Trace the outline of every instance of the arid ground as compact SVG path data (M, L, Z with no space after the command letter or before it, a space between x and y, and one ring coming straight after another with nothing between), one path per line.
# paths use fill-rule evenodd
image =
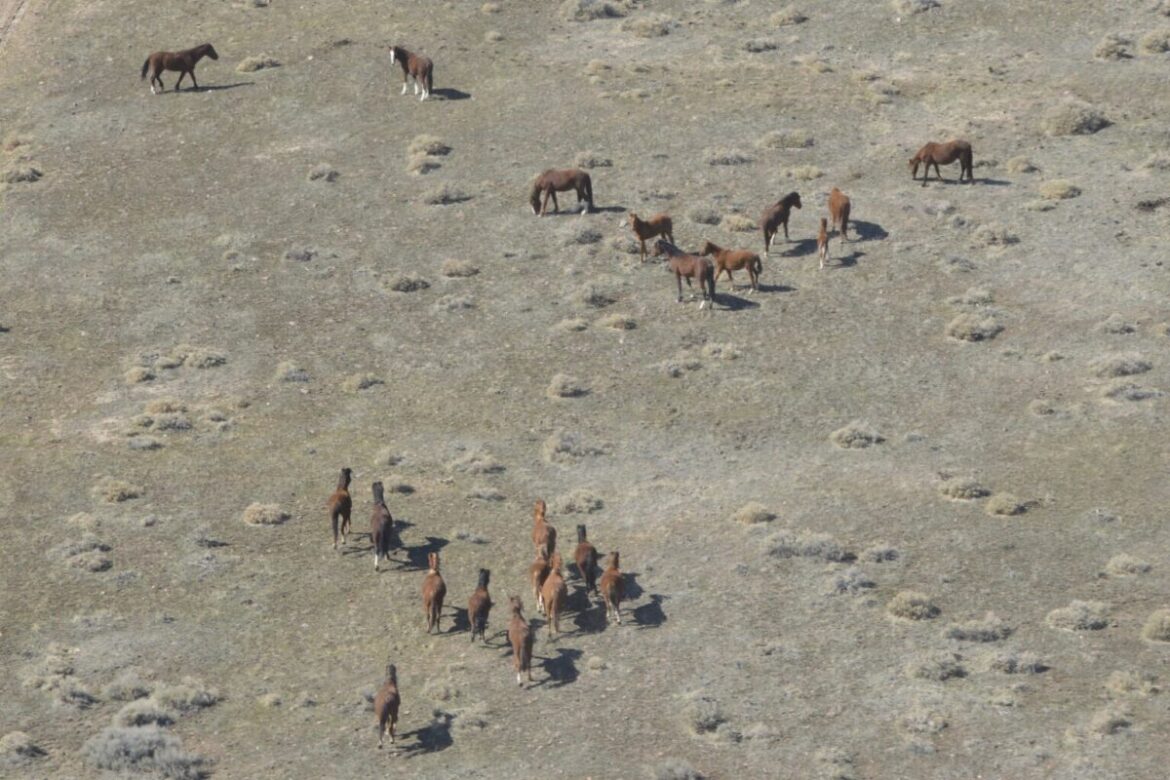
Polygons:
M30 0L0 43L0 772L12 777L200 777L1090 779L1164 778L1170 759L1170 481L1170 310L1170 190L1170 3L810 0L792 7L766 2L371 2ZM759 213L790 190L803 196L754 293L721 278L714 312L675 302L674 281L658 258L641 264L625 212L672 214L677 243L694 251L706 240L762 252ZM532 503L543 496L568 558L580 522L603 554L619 549L629 589L622 626L609 625L569 566L569 612L553 642L527 588ZM527 206L528 182L544 167L587 167L598 209L535 218ZM211 41L221 58L198 63L199 89L152 95L138 72L147 53ZM906 161L924 142L954 137L973 144L975 184L911 180ZM513 592L539 631L533 684L517 687L503 633ZM372 481L384 481L403 545L376 575L367 534ZM403 704L397 745L377 751L371 699L388 661L397 664ZM397 42L435 59L434 99L404 96L386 50ZM342 552L333 551L324 505L342 466L354 468L354 531ZM834 185L853 199L849 241L833 236L829 267L817 269L815 230ZM420 590L429 551L439 551L449 593L439 635L425 635ZM470 644L465 611L480 566L492 570L493 610L486 643Z

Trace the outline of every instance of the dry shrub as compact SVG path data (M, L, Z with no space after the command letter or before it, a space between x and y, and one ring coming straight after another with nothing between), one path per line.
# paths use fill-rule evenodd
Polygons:
M475 302L472 297L465 295L453 295L451 296L444 296L437 299L432 308L436 311L443 312L453 312L475 308Z
M409 157L407 163L406 172L417 175L426 175L442 167L440 163L432 158L422 154L416 154Z
M571 300L573 304L594 308L602 308L616 302L616 297L612 294L592 284L587 284L573 293Z
M1015 244L1019 242L1019 238L1000 223L993 222L978 226L972 235L973 241L980 246L1006 246Z
M137 384L151 381L156 378L156 374L150 368L138 366L132 368L125 372L124 379L127 384Z
M1163 171L1170 170L1170 154L1163 152L1153 152L1141 165L1141 167L1148 170L1154 170Z
M814 558L831 562L840 562L852 558L830 534L803 530L798 532L788 529L784 529L777 532L768 538L768 554L773 557L784 558L799 557Z
M115 701L131 701L149 696L154 686L143 680L136 670L125 670L117 677L103 688L102 695L107 699Z
M1096 377L1103 379L1137 375L1147 372L1152 368L1151 363L1138 353L1130 352L1104 356L1092 362L1091 369Z
M897 548L887 544L880 543L871 546L862 552L859 558L863 561L878 563L897 561L901 556L900 552Z
M156 726L138 727L123 727L116 726L108 728L86 741L82 748L82 756L85 763L97 769L125 772L145 773L150 772L175 780L197 780L206 776L208 762L201 757L184 752L179 737L163 731Z
M266 54L247 57L238 64L236 70L239 72L255 72L264 69L280 67L281 63L277 59Z
M1161 28L1163 29L1152 30L1143 35L1138 42L1138 47L1141 52L1147 54L1160 54L1170 51L1170 28Z
M208 688L197 680L186 676L179 685L160 685L156 687L152 697L160 706L175 710L181 713L187 713L212 706L218 702L219 698L218 694L214 689Z
M188 411L188 406L183 402L179 400L171 398L154 399L143 406L145 414L151 415L184 412Z
M1033 652L1006 651L992 655L988 661L988 668L992 670L1007 674L1041 674L1049 668L1045 662Z
M1028 507L1027 503L1020 501L1017 497L1010 493L997 493L990 498L986 504L985 510L989 515L1004 516L1016 516L1022 514L1027 511Z
M1155 611L1151 614L1143 626L1141 633L1142 638L1151 642L1170 642L1170 609L1164 608Z
M550 435L544 442L541 449L542 458L547 462L553 463L566 464L582 458L596 456L603 454L603 450L582 443L579 434L559 430Z
M495 2L487 2L482 5L480 11L485 14L494 14L500 12L501 8L500 4Z
M970 500L982 498L990 495L990 491L975 479L970 477L949 477L938 487L940 494L948 498L956 500Z
M309 248L296 248L287 250L284 254L284 259L296 262L311 262L319 253L317 250ZM166 368L171 366L160 366Z
M749 53L762 53L775 50L779 48L778 44L774 40L758 38L756 39L749 39L743 42L742 48Z
M912 734L924 734L929 735L938 734L947 727L948 723L943 715L927 707L916 705L900 719L899 723L903 729Z
M1093 50L1093 57L1100 60L1115 61L1132 58L1133 54L1131 47L1133 43L1131 38L1114 33L1105 35Z
M1088 728L1091 733L1100 736L1107 736L1119 733L1132 725L1132 714L1124 705L1112 704L1097 711L1090 720Z
M46 755L45 751L35 744L32 739L26 732L14 731L6 734L0 739L0 767L14 768L26 765Z
M663 14L648 14L627 19L622 25L622 30L641 38L650 38L666 36L679 24L672 18Z
M204 369L222 366L229 360L226 354L218 350L210 348L183 345L175 349L186 352L186 359L184 365L198 369Z
M152 427L156 430L165 431L186 431L192 429L193 425L189 418L186 415L175 413L157 415L154 419Z
M561 373L553 375L545 394L550 398L575 398L585 396L590 392L588 387L584 385L577 378Z
M696 769L689 763L682 759L670 758L664 760L653 768L651 776L654 780L705 780L706 776Z
M1068 180L1058 179L1042 183L1039 187L1039 192L1042 197L1048 200L1062 200L1076 198L1082 194L1081 189Z
M1052 201L1044 199L1035 199L1024 203L1023 208L1030 211L1041 212L1045 212L1050 211L1056 208L1056 204Z
M567 318L557 323L553 328L557 330L567 332L580 332L588 329L588 322L580 318Z
M581 489L575 489L554 499L549 506L555 514L563 515L574 514L590 514L600 510L604 507L604 502L599 496L587 490Z
M141 497L145 492L143 487L118 479L107 477L102 480L92 488L92 494L108 503L118 503L123 502Z
M412 155L433 156L445 156L451 152L452 148L442 139L436 136L427 134L421 134L414 137L408 145L408 153Z
M820 168L814 165L806 165L802 166L798 166L788 169L784 174L789 178L795 178L804 181L810 181L822 177L824 174Z
M994 613L989 611L983 618L959 623L952 624L943 631L944 638L960 641L979 642L993 642L1005 639L1012 633L1013 629Z
M717 166L731 166L748 164L752 162L752 158L736 150L720 149L709 149L704 152L704 160L708 165Z
M900 14L907 15L911 15L925 12L940 6L939 0L891 0L891 6L894 11Z
M241 517L244 523L255 526L273 526L282 524L290 519L290 515L275 504L262 504L257 502L248 506Z
M627 315L619 313L611 313L600 318L595 322L596 326L621 331L634 330L637 326L636 321L631 317Z
M395 274L388 278L385 284L386 288L392 291L402 293L409 293L424 290L430 287L430 282L420 275L408 272L408 273Z
M467 278L478 274L480 269L470 261L452 258L448 258L443 261L440 267L440 273L444 276L450 278Z
M559 12L561 18L567 21L585 22L600 19L614 19L626 16L627 9L624 2L615 3L602 0L566 0L560 5Z
M772 14L769 19L770 23L775 26L786 26L800 24L808 20L808 17L794 5L790 5L783 9Z
M829 438L838 447L846 449L863 449L884 442L885 438L866 421L856 420L837 430L833 431Z
M311 168L307 177L309 181L322 181L328 183L335 182L339 177L339 171L334 168L330 165L325 163L321 163Z
M856 595L876 587L876 582L869 577L865 572L855 566L851 566L844 570L830 573L828 580L828 586L826 591L828 595L836 595L843 594Z
M278 365L275 373L275 377L278 381L287 382L303 383L310 381L310 376L308 371L296 363L291 361L283 361Z
M832 72L832 67L820 56L813 54L800 55L792 59L794 63L801 66L807 72L816 74Z
M959 315L950 321L945 329L945 335L953 339L968 342L979 342L992 339L1002 331L1003 327L994 316L971 313L965 313Z
M682 711L685 722L689 729L696 734L702 734L714 732L720 725L725 724L727 720L718 702L713 696L696 691L688 696Z
M368 389L377 386L385 384L384 380L376 374L368 373L356 373L346 377L342 383L342 389L347 392L353 393Z
M0 177L0 181L7 184L24 183L29 183L38 181L43 175L41 171L35 167L29 164L17 163L4 170Z
M488 486L478 486L473 488L466 493L466 498L491 502L500 502L505 500L506 496L496 488Z
M1006 168L1009 173L1028 173L1035 172L1039 170L1026 156L1017 156L1009 159L1006 163Z
M476 475L502 473L507 468L494 455L487 451L480 449L474 449L466 452L452 461L447 466L448 470L460 473Z
M1095 327L1100 332L1112 335L1126 335L1134 333L1137 329L1137 325L1127 320L1118 313L1113 313Z
M447 184L443 184L424 193L422 197L423 202L428 205L448 205L465 201L470 200L472 196L457 188Z
M900 591L886 604L886 610L888 614L899 619L916 621L936 618L940 612L939 608L923 593L912 591Z
M1111 557L1105 567L1105 571L1112 576L1133 576L1148 573L1152 568L1151 564L1146 561L1127 554L1123 553Z
M1109 625L1108 613L1110 608L1105 602L1073 600L1068 606L1051 610L1046 617L1046 622L1051 628L1070 631L1101 630Z
M1089 104L1079 101L1070 101L1062 104L1049 111L1041 123L1040 130L1047 136L1085 135L1094 134L1112 123L1099 111Z
M739 348L732 344L726 343L709 343L704 345L700 351L703 357L711 359L730 361L738 359L741 355Z
M776 519L777 515L758 502L750 502L739 508L733 515L732 518L735 522L745 525L751 525L765 523Z
M690 209L686 215L689 220L698 224L715 225L719 224L722 218L718 212L712 209L699 207Z
M907 664L905 671L908 677L941 682L953 678L961 678L967 676L967 671L962 662L962 656L954 653L943 653L914 660Z
M723 217L720 223L720 227L724 230L731 232L748 232L757 230L757 225L755 221L745 216L738 214L728 214Z
M577 167L585 169L591 169L607 167L612 167L612 159L604 157L594 152L579 152L575 158L574 163Z
M1105 683L1105 688L1113 695L1130 698L1145 698L1160 692L1156 677L1150 674L1116 670L1110 674Z
M153 725L166 726L173 724L178 715L173 711L160 706L154 699L142 699L125 704L113 717L113 725L128 727Z
M1136 402L1161 397L1164 393L1157 389L1143 386L1124 380L1119 380L1103 388L1101 394L1103 398L1113 401L1127 401Z
M588 225L575 225L567 231L562 240L562 243L568 246L577 245L589 245L598 243L603 239L603 235L600 231L593 227Z
M502 41L504 38L503 34L495 30L492 30L485 32L484 37L485 42L492 43L496 43Z
M994 301L993 294L984 288L972 287L966 290L962 295L954 296L947 299L947 303L957 306L982 306L990 304Z
M791 130L773 130L766 133L756 141L756 147L763 149L791 149L808 148L814 146L815 140L810 131L803 129L795 129Z
M73 675L74 669L72 658L76 650L55 642L51 642L46 649L44 657L36 664L32 666L22 680L23 687L53 691L62 686L65 680Z
M102 552L97 550L81 553L68 558L67 562L70 567L94 573L109 570L112 566L112 560Z

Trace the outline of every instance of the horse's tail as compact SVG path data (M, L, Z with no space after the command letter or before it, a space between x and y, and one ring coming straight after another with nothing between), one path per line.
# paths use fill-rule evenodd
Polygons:
M973 150L969 145L963 152L963 157L962 164L966 167L968 175L970 181L973 181Z
M428 96L433 90L433 64L427 68L424 81L425 81L425 89Z
M762 273L762 262L758 255L754 255L751 261L751 265L754 272L757 276Z
M709 264L704 267L703 276L709 290L711 306L713 309L716 301L716 288L714 264ZM616 559L614 563L616 567Z
M150 65L150 57L147 57L142 66L141 72L140 79L145 79Z
M585 172L583 180L583 186L586 194L586 198L590 212L594 207L592 186L591 182L591 178L589 174Z

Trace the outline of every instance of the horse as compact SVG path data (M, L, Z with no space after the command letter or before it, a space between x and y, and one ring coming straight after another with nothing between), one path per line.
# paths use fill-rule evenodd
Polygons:
M406 94L409 79L414 79L414 94L419 94L421 85L422 91L420 101L427 99L431 94L433 83L433 62L425 56L413 53L399 46L390 46L391 64L399 64L403 72L403 85L401 94Z
M595 570L598 558L598 553L596 549L588 540L586 536L586 528L584 524L577 524L578 544L574 554L574 558L579 572L584 580L586 593L596 592L596 574Z
M490 577L490 570L480 568L479 573L479 578L477 587L469 600L468 607L468 615L471 626L471 640L473 644L477 632L486 644L486 630L489 613L493 605L488 590L488 585Z
M625 585L624 578L619 568L619 552L615 551L611 553L609 565L602 576L599 587L605 603L607 620L612 617L619 626L621 623L620 604L625 594Z
M640 242L640 256L641 262L645 262L646 254L646 240L658 236L663 236L672 243L674 242L671 218L665 213L658 214L645 221L641 220L634 212L629 212L628 217L629 223L634 233Z
M379 571L381 558L389 558L392 544L393 532L393 519L384 500L383 483L379 481L372 484L373 501L374 505L371 517L371 541L373 542L375 562L375 572Z
M374 707L379 735L379 750L383 747L384 736L388 734L392 745L395 741L395 732L401 700L397 686L396 669L395 664L389 664L386 671L386 679L375 698Z
M528 681L532 682L531 661L533 653L534 635L528 623L522 615L522 602L518 596L512 595L509 600L511 615L507 631L508 638L513 651L513 663L517 684L523 686L522 673L526 673Z
M766 209L760 219L760 224L764 234L765 256L769 255L772 241L779 227L783 225L785 240L789 240L788 229L788 223L791 208L802 208L799 194L795 192L790 192L779 201Z
M548 202L551 196L555 213L559 212L556 193L572 189L576 191L578 203L586 202L584 213L591 213L594 209L592 185L589 174L579 169L547 169L539 174L532 182L529 200L534 215L542 216L546 213Z
M344 547L351 520L352 502L348 489L352 476L352 470L346 467L341 469L336 489L327 500L327 509L331 520L333 535L333 550L338 549L338 539L340 530L341 542Z
M446 593L446 585L439 571L439 557L437 553L432 552L428 554L428 572L424 579L422 591L424 611L426 616L427 634L431 633L432 629L438 630L443 603Z
M832 224L834 228L839 228L842 240L847 240L847 228L851 207L851 201L835 186L829 195L828 204Z
M176 52L158 51L150 53L143 64L140 78L145 80L148 70L152 70L150 85L152 94L159 94L154 90L156 81L161 91L165 92L165 87L160 74L164 71L179 71L180 75L174 90L179 91L179 85L185 75L190 75L195 90L199 88L194 73L195 64L206 55L216 61L220 57L210 42L190 49Z
M732 271L746 269L750 279L751 291L758 291L759 276L762 270L762 263L758 254L745 250L736 250L724 249L707 240L699 254L706 256L714 257L716 271L715 276L716 281L722 273L727 272L729 283L734 286Z
M549 561L543 550L538 550L536 558L529 568L529 580L532 586L534 599L536 600L538 612L544 614L544 604L541 592L543 586L549 573L550 569Z
M959 159L960 165L960 175L958 180L961 184L965 173L969 182L973 183L973 152L970 143L964 140L958 139L943 143L931 142L924 145L909 161L910 168L912 173L912 180L916 179L919 164L925 164L923 182L922 186L926 186L930 165L934 166L938 180L942 180L941 173L939 169L940 164L950 164Z
M817 241L818 252L820 263L820 269L823 269L828 258L828 241L829 239L826 218L821 217Z
M534 506L534 517L532 535L532 540L538 552L542 551L545 558L550 557L555 549L556 539L556 528L547 523L545 517L547 508L544 500L537 500Z
M563 563L560 553L553 553L550 565L550 571L541 590L543 600L548 619L549 635L551 639L559 634L559 617L567 599L567 588L561 571Z
M700 304L700 309L704 308L709 300L713 309L715 301L715 283L714 266L708 258L685 253L673 244L663 239L658 239L655 244L655 255L668 255L668 269L675 274L678 291L677 302L683 302L682 291L682 279L686 277L688 288L692 288L691 278L697 279L703 292L704 299Z

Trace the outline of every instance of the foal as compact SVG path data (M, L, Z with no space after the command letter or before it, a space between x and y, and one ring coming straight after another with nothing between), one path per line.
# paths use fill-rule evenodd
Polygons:
M567 588L561 571L563 563L560 553L554 553L551 560L549 573L542 588L541 593L547 613L550 639L559 634L559 617L567 599Z
M674 242L671 219L667 214L661 213L656 215L645 221L641 220L634 212L629 212L628 217L629 223L634 233L640 242L640 256L641 262L645 262L646 256L646 240L658 236L663 236L672 243Z
M760 219L760 224L764 234L765 256L769 255L772 241L780 226L783 226L785 239L789 240L788 229L788 222L791 208L802 208L799 194L795 192L790 192L779 201L766 209Z
M442 607L446 592L446 585L439 571L439 557L437 553L433 552L428 554L428 572L424 580L422 591L424 611L426 616L427 633L431 634L432 628L438 630Z
M924 145L909 162L913 181L916 177L919 164L925 164L923 184L925 188L931 164L935 169L937 178L942 181L939 164L950 164L959 159L960 165L960 173L958 181L962 183L965 174L968 181L973 183L973 152L970 143L964 140L957 139L943 143L931 142Z
M550 196L554 207L554 214L559 212L556 193L575 189L579 203L586 202L585 211L590 214L594 209L592 185L589 174L579 169L547 169L536 177L531 186L529 200L533 213L544 217Z
M692 277L699 281L704 300L700 304L700 309L704 308L709 301L713 310L715 299L715 276L713 263L706 258L685 253L673 244L662 239L658 239L655 244L655 255L668 255L668 269L675 274L678 293L677 302L683 302L682 289L682 279L686 278L688 288L692 288Z
M722 273L726 272L728 276L730 285L735 286L731 271L746 269L749 275L751 290L758 292L758 286L759 276L762 270L762 263L758 255L747 250L734 250L724 249L706 240L700 254L706 256L713 256L715 260L716 281Z
M532 540L538 552L543 551L544 557L550 557L555 549L556 539L556 528L547 523L545 518L547 506L543 500L537 500L534 506L534 518L532 534Z
M511 615L507 631L508 638L513 651L513 664L518 685L523 685L522 674L526 672L528 681L532 682L531 662L535 637L528 623L521 614L522 608L522 602L518 596L512 595L509 600Z
M824 269L826 260L828 259L828 241L829 239L827 227L827 221L823 216L820 220L820 225L817 240L818 253L820 262L820 269Z
M468 602L468 615L471 626L471 639L473 643L477 632L486 644L486 630L489 613L493 605L488 590L488 585L490 577L490 570L480 568L478 585Z
M619 553L615 551L611 553L609 566L603 574L600 583L600 590L605 603L607 620L612 616L617 624L621 625L620 604L625 594L625 587L624 578L619 568Z
M422 91L420 101L426 99L431 94L433 83L433 62L425 56L413 53L399 46L391 46L390 50L391 58L391 64L399 64L403 72L403 85L401 94L406 94L409 79L414 79L414 94L419 94L421 85Z
M333 535L333 549L336 550L338 546L339 530L342 544L346 543L346 536L350 526L352 505L352 500L348 490L352 475L352 470L347 467L341 469L336 489L330 496L327 502L328 513L331 519Z
M598 553L596 549L586 538L586 528L584 524L577 525L578 543L574 556L577 567L585 583L586 593L596 592L596 574L595 570L598 558Z
M375 558L375 572L379 571L381 558L389 558L392 544L393 528L393 519L384 500L383 483L379 481L372 484L373 501L374 505L371 517L371 539L373 543Z
M849 220L851 205L850 199L841 192L838 188L834 187L829 195L828 204L832 226L839 229L843 241L847 239L847 224Z
M529 579L532 586L534 599L536 600L538 612L544 613L544 604L541 591L550 571L550 565L547 557L542 550L538 550L536 558L529 568Z
M388 734L392 745L395 741L395 731L400 705L400 696L397 686L396 667L393 663L387 666L385 681L375 697L374 708L377 720L379 736L378 749L382 749L384 736Z
M195 90L199 88L194 73L194 68L197 62L205 56L209 57L214 60L218 60L218 54L210 42L193 48L176 52L160 51L154 52L149 55L143 64L140 77L145 80L148 70L152 70L150 85L152 94L158 94L155 90L155 82L161 91L165 92L165 87L160 74L164 71L179 71L180 75L175 87L175 91L179 91L179 85L185 75L190 75Z

